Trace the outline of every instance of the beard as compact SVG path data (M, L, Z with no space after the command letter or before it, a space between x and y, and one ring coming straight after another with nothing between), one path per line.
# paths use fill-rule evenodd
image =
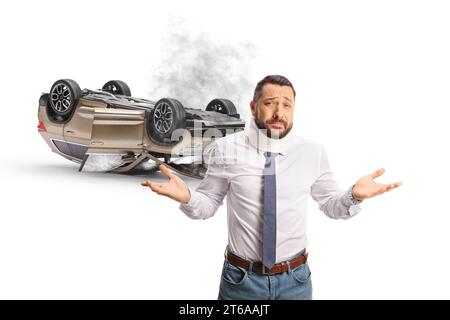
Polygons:
M276 122L283 122L284 125L286 129L280 134L277 132L272 132L272 129L268 128L267 124L262 122L254 116L255 122L256 124L259 129L264 129L266 130L262 130L266 136L270 138L279 139L281 139L287 135L291 130L293 126L293 124L292 124L288 127L286 122L283 120L278 120L277 118ZM272 119L267 122L272 123Z

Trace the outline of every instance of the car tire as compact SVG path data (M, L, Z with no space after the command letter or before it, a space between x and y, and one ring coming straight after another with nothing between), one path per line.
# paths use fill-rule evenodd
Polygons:
M209 102L205 110L208 111L215 111L220 113L229 115L233 115L237 114L237 111L235 106L233 102L227 99L220 99L216 98Z
M78 84L74 80L68 79L60 79L53 84L50 90L49 97L49 103L52 110L55 114L61 116L65 116L71 113L75 108L81 96L81 90Z
M170 98L164 98L157 101L151 112L148 113L147 122L148 133L152 141L161 145L173 145L179 142L179 140L172 140L172 135L176 129L186 129L186 115L184 107L178 100Z
M129 87L124 81L118 80L111 80L104 84L103 88L102 86L102 91L105 91L114 94L127 96L131 96L131 91Z

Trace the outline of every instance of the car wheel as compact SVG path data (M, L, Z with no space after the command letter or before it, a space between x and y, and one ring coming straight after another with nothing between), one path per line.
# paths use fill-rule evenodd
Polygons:
M227 99L214 99L210 102L209 102L206 108L206 111L215 111L220 113L229 115L233 115L237 114L237 111L235 106L232 101L231 101Z
M116 80L112 80L105 83L106 84L102 87L102 91L105 91L114 94L120 95L131 96L131 91L129 87L124 81Z
M49 101L52 109L57 115L63 116L67 115L73 111L76 106L81 95L81 90L78 84L74 80L68 79L62 79L57 81L52 85L49 96L50 97Z
M178 143L178 139L173 140L172 135L176 129L185 129L186 125L186 116L184 107L178 100L169 98L163 98L158 101L150 113L148 113L147 124L148 132L151 139L156 143L164 145L172 145Z

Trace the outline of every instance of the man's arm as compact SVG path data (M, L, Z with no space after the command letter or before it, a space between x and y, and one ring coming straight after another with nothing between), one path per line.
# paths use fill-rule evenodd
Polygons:
M217 211L219 206L223 205L223 200L228 191L228 183L227 179L213 175L208 173L210 167L209 167L204 178L195 191L189 188L190 196L190 200L187 202L180 202L179 208L189 217L193 219L206 219L212 217Z
M384 193L392 190L400 186L402 182L389 183L385 184L376 182L373 180L381 175L386 171L382 168L378 169L374 173L361 177L353 186L343 192L334 179L330 168L327 154L322 147L321 151L320 170L320 174L311 187L311 196L318 202L320 210L330 217L336 219L347 219L359 213L361 209L359 205L361 201Z
M161 172L169 178L169 181L165 183L160 183L149 181L144 181L141 185L150 187L155 192L180 202L180 210L184 212L187 216L193 219L206 219L212 217L216 212L219 206L223 204L223 200L228 190L228 181L224 176L224 168L221 155L217 143L213 142L205 150L206 161L208 166L205 176L199 186L194 190L188 187L186 183L177 176L172 173L168 168L163 165L160 166Z
M189 217L193 219L206 219L212 217L217 211L219 206L223 205L223 200L228 191L229 183L225 175L226 171L222 153L220 151L217 142L212 142L204 151L205 157L205 161L207 164L207 169L205 176L195 191L189 188L190 196L190 200L187 202L181 202L179 208Z
M321 148L320 167L320 172L319 176L311 186L310 192L312 197L319 205L319 209L329 217L335 219L347 219L359 213L361 209L360 204L362 200L355 199L352 195L352 190L353 186L345 190L342 190L334 179L333 173L330 168L328 157L323 147Z

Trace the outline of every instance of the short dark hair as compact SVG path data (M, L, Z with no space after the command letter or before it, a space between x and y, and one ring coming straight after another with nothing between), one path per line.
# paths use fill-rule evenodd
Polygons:
M295 90L292 84L286 77L279 75L268 75L258 82L254 92L253 101L256 101L255 102L260 98L264 85L269 84L274 84L282 86L289 86L293 91L294 97L295 99L296 94Z

